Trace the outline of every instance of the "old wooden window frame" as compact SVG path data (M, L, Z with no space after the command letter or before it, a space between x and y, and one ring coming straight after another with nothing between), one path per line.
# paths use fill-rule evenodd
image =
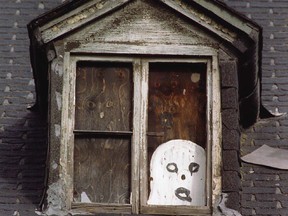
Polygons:
M221 157L221 133L220 88L220 79L218 65L218 59L216 54L200 56L199 55L155 57L126 57L119 55L113 57L109 56L78 54L73 54L66 52L64 58L63 96L62 120L61 124L62 132L61 146L62 150L65 154L62 159L65 168L62 172L64 179L68 182L67 207L73 211L99 213L128 213L182 215L208 215L212 214L212 206L216 198L221 192L221 175L220 171ZM207 202L206 206L155 206L147 205L148 190L147 183L147 144L146 136L147 132L147 118L148 88L149 62L161 62L200 63L207 63L207 111L206 109L207 117L207 179L206 183L207 193ZM134 85L133 102L133 132L131 144L131 191L130 204L115 204L85 203L77 203L73 202L73 169L74 165L73 160L74 138L74 123L75 109L69 109L69 107L75 107L76 65L78 61L109 62L116 62L131 63L133 66L133 79Z

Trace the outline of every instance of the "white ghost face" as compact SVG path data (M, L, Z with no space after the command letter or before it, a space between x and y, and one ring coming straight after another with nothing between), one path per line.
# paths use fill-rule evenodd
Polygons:
M153 205L188 205L201 206L205 205L205 183L206 161L206 155L204 149L198 145L190 141L184 140L172 140L159 146L155 151L152 157L150 165L150 174L151 180L150 184L151 190L150 195L148 200L148 204Z

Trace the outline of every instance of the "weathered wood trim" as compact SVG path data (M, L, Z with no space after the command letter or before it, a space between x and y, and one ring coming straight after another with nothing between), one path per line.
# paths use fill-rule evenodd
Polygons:
M76 202L72 203L72 207L70 213L74 214L72 215L77 215L77 212L81 215L89 213L93 214L100 213L106 213L125 214L130 214L132 213L132 209L131 205L123 204L109 204L109 205L93 203L74 203Z
M148 158L147 138L148 116L148 86L149 66L148 61L143 59L142 62L142 68L141 85L140 90L141 88L141 106L140 123L141 121L140 128L140 141L141 139L140 148L140 206L141 204L140 210L142 213L142 205L147 203L148 193L148 162L147 164Z
M133 79L134 83L133 87L134 91L133 117L133 126L132 149L132 162L131 160L132 166L131 178L132 186L131 184L132 192L131 202L132 206L132 213L134 214L139 214L140 193L139 189L140 185L140 181L139 176L140 171L139 167L140 161L140 146L141 140L139 134L140 134L141 126L141 91L139 91L139 87L141 86L141 61L140 59L136 59L133 63Z
M214 33L220 37L231 43L235 40L237 34L231 31L225 26L218 23L211 18L206 14L206 15L202 12L197 11L193 8L189 6L190 7L185 7L188 5L186 4L179 4L178 1L170 0L159 0L161 1L190 19Z
M222 130L221 107L221 92L220 73L218 60L217 56L212 56L212 90L211 94L212 100L211 106L213 107L212 112L211 118L212 132L211 136L213 143L211 151L212 167L212 201L213 207L216 203L217 198L222 192L221 170L222 158Z
M96 62L99 61L104 62L102 61L109 62L120 62L133 63L134 59L134 58L125 57L118 55L119 56L113 55L115 56L101 55L94 55L94 53L89 53L89 56L88 53L85 55L80 55L80 53L71 53L71 59L73 59L73 63L75 64L79 61L92 61Z
M88 22L99 17L104 15L109 12L118 8L131 0L119 0L115 1L105 0L99 0L95 1L89 2L66 14L50 22L45 25L38 27L42 35L42 40L47 43L61 36L82 26Z
M154 205L152 206L142 206L141 211L141 213L146 214L151 214L170 215L199 215L197 216L204 215L210 215L212 214L212 210L211 207L193 206L195 207L179 206L168 206L158 205Z
M235 27L246 33L248 35L249 35L256 29L255 26L253 28L251 23L247 23L247 19L245 22L243 17L242 19L236 16L235 15L235 11L233 14L232 12L228 10L224 10L224 9L216 5L214 2L205 0L194 0L194 2L195 2L216 15L230 24Z
M211 58L207 63L207 82L206 80L207 88L206 86L207 108L206 112L207 120L207 127L206 125L207 133L207 140L206 161L206 192L207 196L206 203L207 206L212 206L211 196L212 192L212 164L213 163L211 158L212 152L213 141L212 136L212 127L211 123L212 123L211 117L213 112L212 100L212 96L211 96L213 91L212 87L213 83L212 76L212 67Z
M75 93L73 89L74 84L73 73L74 68L70 61L70 54L65 52L64 57L64 63L63 68L64 66L63 82L62 103L61 126L61 135L60 156L61 154L60 163L60 178L64 180L65 186L67 191L66 196L66 205L68 209L71 207L71 203L73 196L73 150L74 144L73 146L74 140L73 132L74 126L74 114L73 116L74 110L74 103Z
M202 46L190 45L178 45L152 44L146 43L148 44L128 44L98 43L96 42L92 44L83 45L83 47L78 47L74 49L68 49L70 45L69 46L69 41L66 46L65 50L69 51L74 54L92 54L90 53L99 54L127 54L131 55L135 54L154 55L171 55L194 56L211 56L217 54L217 47Z

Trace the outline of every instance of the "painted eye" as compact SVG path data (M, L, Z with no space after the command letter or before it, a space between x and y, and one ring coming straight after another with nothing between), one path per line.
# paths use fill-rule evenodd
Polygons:
M191 162L189 166L189 170L191 174L191 177L193 173L198 172L200 165L196 163L192 162L192 164Z
M174 163L168 163L166 167L166 168L169 172L173 172L177 173L178 172L178 168L176 164Z

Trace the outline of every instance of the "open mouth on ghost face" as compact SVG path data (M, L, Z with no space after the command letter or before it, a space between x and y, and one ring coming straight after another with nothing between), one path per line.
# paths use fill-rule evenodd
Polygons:
M190 190L186 189L187 188L179 187L181 188L177 188L175 191L175 194L177 198L183 201L186 201L191 202L192 200L192 198L190 196Z

